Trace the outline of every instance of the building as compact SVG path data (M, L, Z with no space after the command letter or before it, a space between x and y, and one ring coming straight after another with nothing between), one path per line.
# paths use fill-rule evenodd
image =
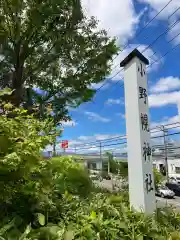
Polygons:
M85 167L89 169L96 170L102 170L103 166L104 165L108 164L108 158L106 154L99 155L99 153L97 154L79 154L64 152L63 154L61 151L60 155L68 155L77 157L78 161L83 162ZM178 148L172 143L168 143L167 146L167 154L168 158L167 159L169 176L177 175L178 173L180 176L180 148ZM156 145L154 150L152 159L153 161L153 167L157 169L158 171L163 172L165 168L165 161L164 146L162 145ZM114 154L114 160L116 161L123 162L127 162L127 153L123 153L125 154ZM47 157L51 157L53 153L49 151L49 152L44 153L43 155Z

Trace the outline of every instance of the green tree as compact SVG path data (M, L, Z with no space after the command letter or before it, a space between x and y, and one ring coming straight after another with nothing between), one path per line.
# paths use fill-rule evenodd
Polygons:
M1 207L0 212L0 227L4 219L9 221L14 217L20 217L24 225L31 223L33 226L36 215L40 213L53 219L54 215L59 217L63 208L63 204L62 199L65 192L81 197L85 197L91 192L91 181L89 178L88 174L80 164L76 163L71 158L62 158L47 160L43 159L40 152L57 137L54 133L54 124L48 120L44 121L41 121L32 115L27 114L27 110L23 110L22 108L16 108L11 104L4 104L0 99L0 107L1 111L0 120L1 127L0 132L0 190L2 194L0 196ZM14 114L13 118L8 117L9 112ZM6 91L7 95L12 93ZM0 91L0 96L4 94ZM18 239L16 238L7 238L10 239Z
M111 166L113 163L112 164L113 158L113 154L109 152L106 152L106 156L108 157L108 173L112 172L111 169L112 171Z
M155 168L153 168L154 178L154 183L155 187L156 187L162 183L163 179L163 175Z
M115 40L110 40L105 31L97 29L97 21L93 18L87 18L83 13L80 0L28 0L0 0L0 88L7 87L15 90L8 99L17 106L23 102L26 108L31 109L32 105L36 106L38 110L38 114L42 117L47 114L46 107L50 105L55 113L54 121L57 123L68 116L68 111L67 106L71 107L75 107L82 103L91 99L95 92L90 86L94 83L98 83L103 80L105 76L109 74L111 65L110 61L118 49L115 45ZM34 87L44 90L43 96L34 91Z

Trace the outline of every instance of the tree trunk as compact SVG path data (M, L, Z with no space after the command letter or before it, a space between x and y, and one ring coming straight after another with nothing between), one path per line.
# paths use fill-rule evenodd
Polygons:
M53 156L56 156L56 142L54 142L53 145Z
M12 80L12 88L14 91L12 95L12 102L15 106L19 106L23 99L23 77L24 65L24 61L23 52L21 48L22 48L21 41L18 42L18 43L14 45L14 49L16 58L15 69L13 73Z
M14 91L12 95L11 102L12 100L12 102L15 106L19 106L20 104L23 100L23 83L22 79L23 71L24 68L22 63L21 65L17 66L17 67L14 73L13 74L12 84L12 88Z

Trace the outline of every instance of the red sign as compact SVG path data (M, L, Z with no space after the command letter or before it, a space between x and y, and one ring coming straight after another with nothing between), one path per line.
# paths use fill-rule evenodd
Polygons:
M68 140L63 140L61 144L61 146L63 149L67 149L68 147Z

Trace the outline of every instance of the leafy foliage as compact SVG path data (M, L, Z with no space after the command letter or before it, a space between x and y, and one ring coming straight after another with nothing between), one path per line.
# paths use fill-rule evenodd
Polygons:
M118 239L131 240L147 239L156 240L178 240L180 236L180 214L172 209L159 209L151 216L147 216L142 213L133 212L129 209L128 194L124 193L113 194L108 192L98 193L94 191L87 173L82 166L68 157L62 157L45 160L40 155L41 149L54 140L53 129L53 123L49 121L40 121L32 115L28 115L26 110L14 108L11 104L5 104L1 102L1 108L0 122L1 126L0 135L0 201L1 205L0 212L0 240L7 240L87 240L114 240ZM5 94L11 94L7 90ZM1 91L0 95L4 95Z
M152 216L146 216L142 213L133 212L129 210L128 202L125 202L123 195L112 195L99 193L86 200L80 200L79 198L65 195L62 200L64 205L64 210L57 224L53 223L49 223L45 226L37 229L31 228L29 232L29 226L26 230L28 233L25 239L31 240L32 239L64 240L81 239L102 239L106 240L110 239L114 240L119 239L129 240L134 239L143 239L162 240L166 239L168 240L172 239L179 240L180 220L180 215L171 209L158 209L156 213Z
M80 165L69 158L45 160L41 157L41 150L43 149L55 139L56 135L52 134L54 131L53 122L48 121L40 121L32 115L28 115L26 110L14 108L12 104L5 104L1 102L1 109L0 122L1 126L0 135L0 189L1 193L0 200L1 204L0 213L0 226L3 226L0 235L7 239L25 239L17 237L24 231L27 235L31 228L38 228L46 225L49 218L53 224L59 218L63 211L63 195L69 196L67 190L75 196L85 197L91 190L91 182L88 175ZM10 235L5 236L10 230ZM11 94L7 90L5 94ZM16 225L16 229L12 228ZM1 96L4 93L0 92Z
M110 61L118 49L115 45L115 40L110 40L104 30L97 30L97 21L93 18L86 18L82 10L80 0L41 0L43 1L35 0L0 0L0 78L0 88L8 87L15 90L10 99L13 104L18 105L23 102L25 107L28 109L33 105L38 107L38 113L42 118L46 113L46 109L50 104L55 114L55 121L66 119L67 113L67 106L77 106L81 103L90 100L95 91L91 89L91 84L100 82L110 71ZM38 88L42 90L41 94L33 89Z
M155 168L153 168L154 177L155 187L156 187L161 184L163 179L163 175Z
M49 162L49 166L46 167L50 169L51 169L52 175L53 180L54 178L56 190L55 191L59 193L63 193L67 192L74 195L87 196L91 191L92 184L87 172L85 170L83 166L78 163L74 162L70 157L57 157L52 159Z

